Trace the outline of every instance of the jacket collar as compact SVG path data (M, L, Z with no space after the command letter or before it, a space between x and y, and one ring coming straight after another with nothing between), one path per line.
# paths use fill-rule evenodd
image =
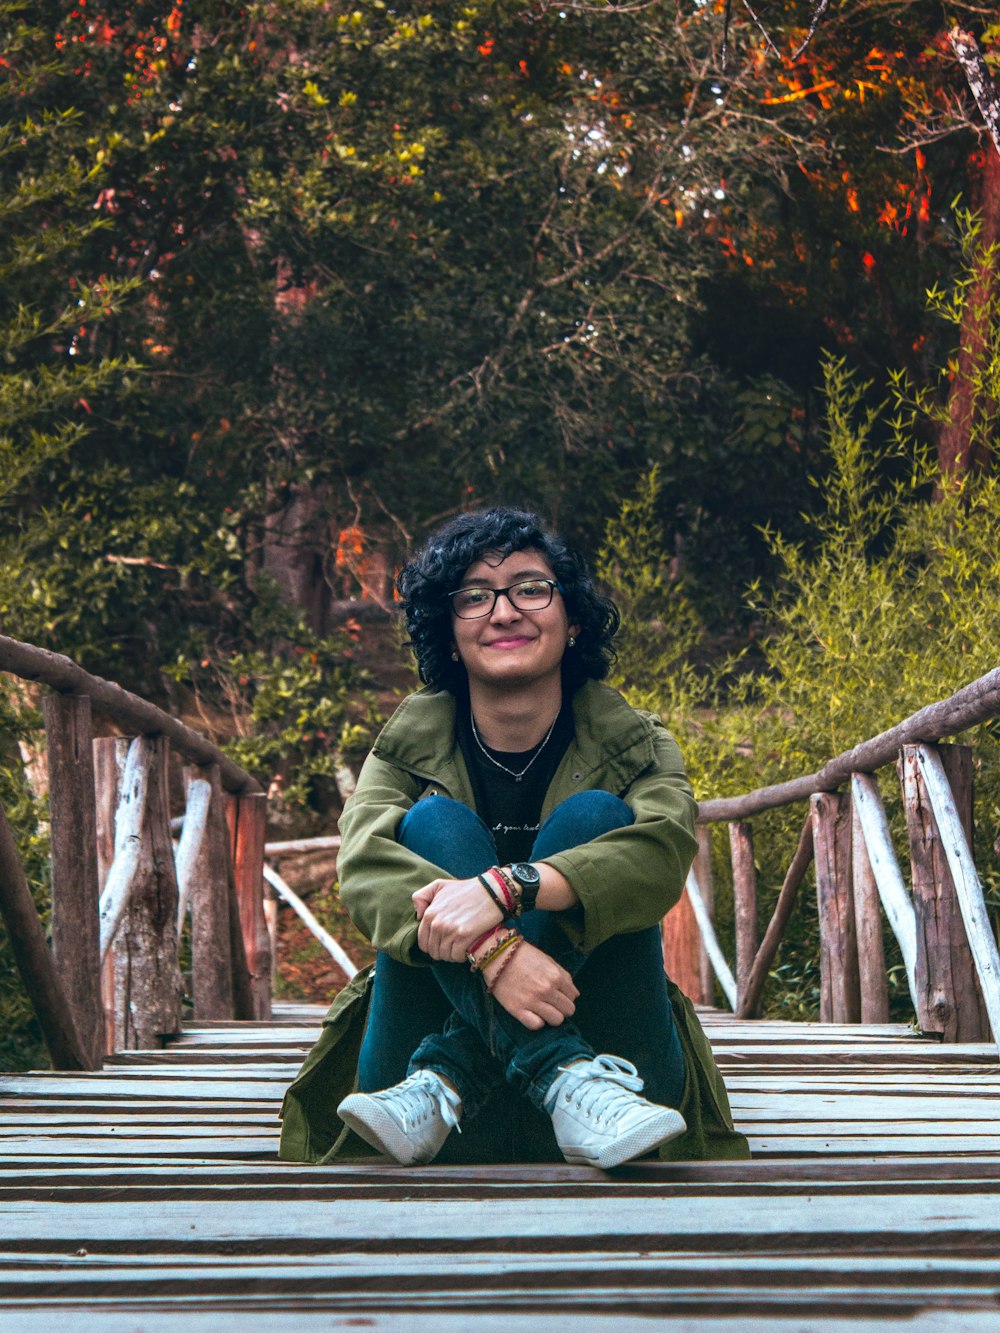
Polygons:
M586 681L573 696L575 741L572 747L573 765L584 782L591 773L611 767L625 785L654 760L650 720L631 708L619 693L601 682ZM377 757L424 778L437 779L456 766L455 698L450 692L425 688L406 698L380 733L372 749Z

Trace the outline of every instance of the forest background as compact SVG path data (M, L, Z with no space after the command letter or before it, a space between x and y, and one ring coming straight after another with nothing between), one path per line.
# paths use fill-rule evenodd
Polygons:
M392 573L432 526L461 508L499 501L536 507L592 557L629 618L615 682L637 703L663 712L682 742L699 795L722 795L795 774L961 685L1000 661L1000 497L997 490L995 404L1000 392L1000 164L947 33L956 21L972 31L992 72L1000 59L1000 31L992 5L863 0L831 5L807 45L811 6L773 1L759 13L713 1L459 4L321 0L246 2L0 4L0 614L3 632L67 654L205 728L269 784L273 828L329 832L338 811L337 765L356 762L394 699L412 685L393 612ZM44 914L48 875L36 697L9 684L0 700L0 787ZM1000 903L1000 769L995 725L977 735L978 855L991 903ZM772 977L771 1009L809 1017L816 1009L815 920L807 904ZM29 1009L0 938L1 1064L40 1059ZM769 910L797 830L778 812L760 844L761 912ZM894 958L898 1013L907 1005Z

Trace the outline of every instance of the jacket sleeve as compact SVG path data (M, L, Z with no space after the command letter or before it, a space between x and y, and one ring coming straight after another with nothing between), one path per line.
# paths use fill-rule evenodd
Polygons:
M563 914L564 925L578 947L588 953L609 938L656 924L679 900L697 845L694 832L697 807L676 742L657 720L653 720L653 759L649 766L620 794L634 813L634 824L610 832L576 848L544 858L565 876L578 896L583 910L583 928L581 933L579 911Z
M399 823L420 794L420 785L410 774L370 754L362 767L355 793L347 800L340 822L342 841L338 864L341 898L354 922L376 948L401 962L413 965L428 961L418 951L416 942L418 925L410 895L435 878L449 878L445 871L401 846L396 840Z

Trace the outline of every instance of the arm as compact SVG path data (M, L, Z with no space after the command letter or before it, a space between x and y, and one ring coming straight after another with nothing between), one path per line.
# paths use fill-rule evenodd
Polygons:
M370 754L363 765L355 793L347 801L340 822L342 845L338 863L341 897L355 923L377 949L406 964L418 963L417 936L418 925L412 895L432 881L445 879L445 871L398 844L396 836L400 821L420 795L421 784L406 772Z
M419 923L418 946L432 958L447 961L463 961L470 944L504 917L477 877L465 880L435 879L413 894L413 903ZM559 870L541 861L538 865L541 881L536 906L548 911L566 910L579 901L573 888Z
M565 930L584 952L592 952L599 944L615 935L642 929L659 921L679 899L697 844L693 833L697 808L676 743L658 720L653 719L652 761L621 795L634 813L634 824L608 833L584 845L546 858L546 864L562 874L583 907L582 931L576 913L564 917Z

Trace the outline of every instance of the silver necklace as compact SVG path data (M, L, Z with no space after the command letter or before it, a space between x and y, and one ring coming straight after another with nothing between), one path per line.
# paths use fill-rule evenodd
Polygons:
M520 782L529 769L543 751L553 733L559 714L557 714L545 736L528 762L520 772L515 772L494 758L489 752L483 743L479 735L471 708L470 709L470 720L474 738L481 751L488 761L512 777L515 781Z

